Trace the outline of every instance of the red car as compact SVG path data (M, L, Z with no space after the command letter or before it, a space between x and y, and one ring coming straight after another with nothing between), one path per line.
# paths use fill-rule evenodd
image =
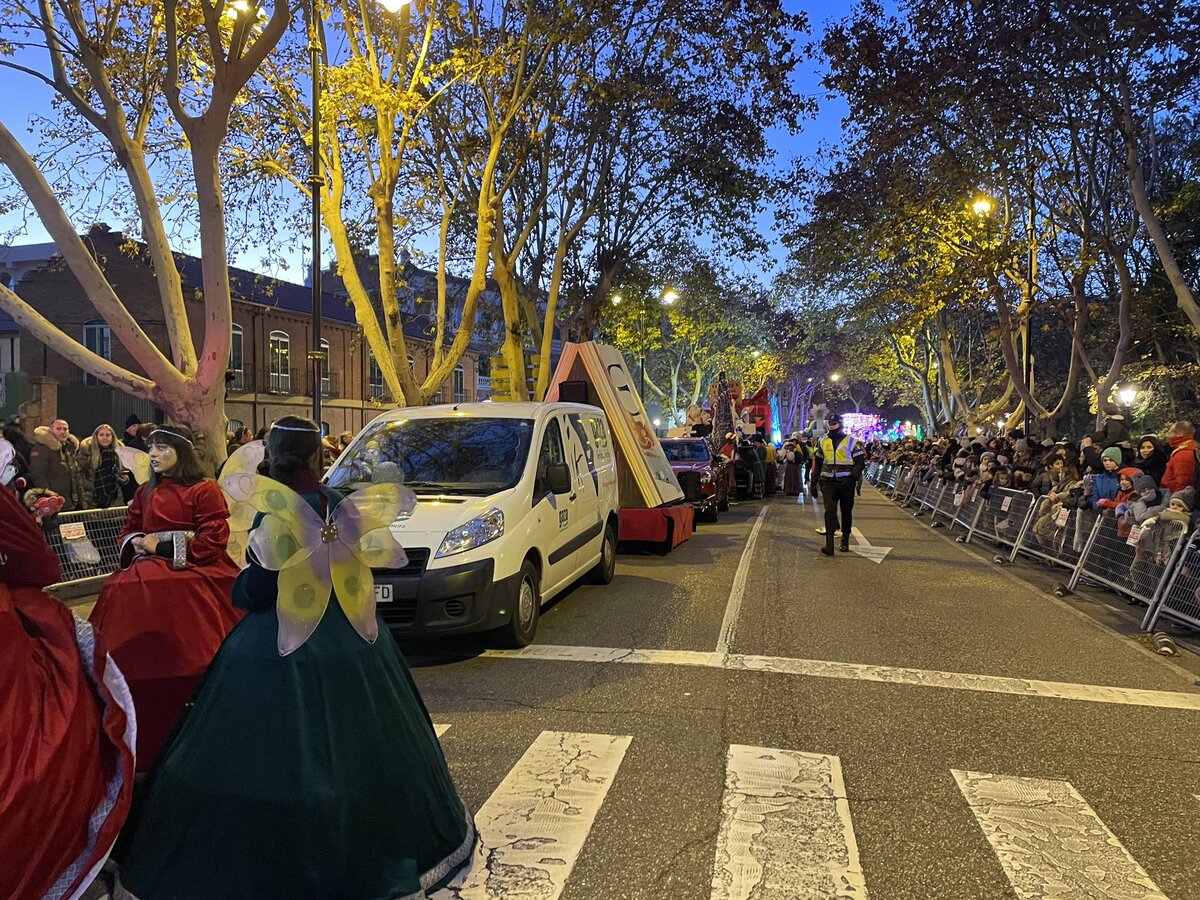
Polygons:
M695 506L698 517L703 517L705 521L716 522L719 512L727 510L729 503L727 481L724 477L724 464L720 457L713 457L704 438L674 438L660 441L664 452L686 496Z

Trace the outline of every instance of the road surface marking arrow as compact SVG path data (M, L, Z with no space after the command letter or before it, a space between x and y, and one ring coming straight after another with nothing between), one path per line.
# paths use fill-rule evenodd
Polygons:
M851 547L851 551L860 556L879 564L886 558L893 548L889 547L873 547L858 528L854 527L851 532L855 542Z

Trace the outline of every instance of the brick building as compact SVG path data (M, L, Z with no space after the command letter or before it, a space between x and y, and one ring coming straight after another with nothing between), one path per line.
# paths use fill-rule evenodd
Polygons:
M233 301L233 338L227 382L226 409L230 432L246 424L256 430L285 414L307 415L311 407L312 376L306 356L312 343L311 288L231 267L230 278ZM111 340L108 326L99 316L52 244L0 248L0 277L51 322L101 355L133 371L141 371L123 346ZM323 418L330 432L355 431L392 404L344 293L324 293L322 337L328 356L321 382ZM104 421L119 425L131 411L146 420L161 419L161 410L104 385L10 322L0 341L7 341L8 357L19 359L22 377L41 384L57 383L57 414L70 420L73 432L82 436ZM161 303L144 246L98 225L84 237L117 293L152 340L165 350L168 345ZM429 275L416 270L401 304L406 311L405 333L418 382L427 376L433 351L431 322L422 313L421 286L428 287ZM440 392L444 403L487 398L486 358L493 348L472 345ZM202 282L200 259L177 254L194 339L199 350L203 339L203 305L196 295Z

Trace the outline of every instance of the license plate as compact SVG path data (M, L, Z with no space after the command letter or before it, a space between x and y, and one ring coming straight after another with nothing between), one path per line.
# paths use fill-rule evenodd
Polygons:
M374 589L376 603L389 603L393 601L393 590L394 586L389 584L375 584Z

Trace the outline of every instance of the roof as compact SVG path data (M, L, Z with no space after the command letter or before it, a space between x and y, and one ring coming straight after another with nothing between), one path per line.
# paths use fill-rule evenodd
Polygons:
M45 242L41 243L12 245L0 245L0 264L8 264L47 260L47 261L58 254L57 244L53 242Z
M234 267L228 267L231 292L237 299L254 304L293 312L307 316L312 313L312 288L307 286L288 282ZM322 313L324 317L348 324L355 324L354 313L347 300L336 296L326 291L322 291ZM203 289L203 264L200 258L176 253L176 260L185 283L196 289Z

